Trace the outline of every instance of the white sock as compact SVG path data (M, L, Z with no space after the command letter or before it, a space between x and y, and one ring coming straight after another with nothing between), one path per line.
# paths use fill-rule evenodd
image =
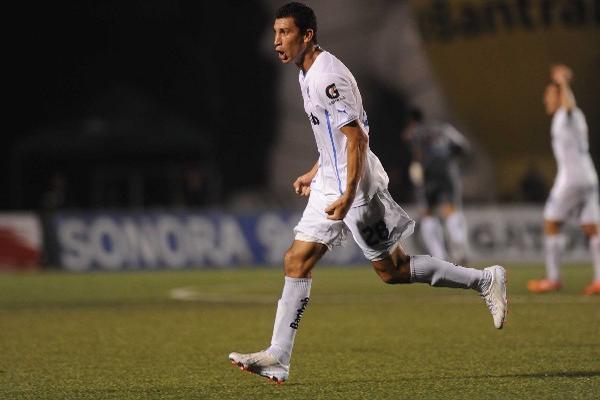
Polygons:
M447 258L444 243L443 228L440 222L437 218L430 216L426 216L421 219L421 227L420 231L422 239L428 251L432 256L443 259Z
M600 281L600 235L596 234L590 238L590 250L592 254L593 263L594 267L594 281Z
M283 365L289 365L296 332L299 326L300 320L308 304L312 279L308 278L292 278L286 276L282 295L278 302L272 338L271 345L267 351L278 359Z
M453 258L456 260L464 259L467 255L467 246L468 242L466 222L464 216L461 212L453 212L446 220L446 224L451 244Z
M554 281L560 281L560 264L562 252L565 243L564 236L560 234L554 235L545 235L545 250L546 272L547 278Z
M491 281L491 274L487 271L463 267L426 255L418 255L410 257L411 282L429 283L431 286L461 288L469 288L481 292L487 289Z

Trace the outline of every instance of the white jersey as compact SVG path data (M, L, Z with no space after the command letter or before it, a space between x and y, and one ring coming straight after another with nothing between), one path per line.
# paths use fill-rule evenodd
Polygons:
M364 132L368 135L369 131L367 116L362 104L362 99L355 78L344 64L329 52L323 50L306 73L300 71L299 80L304 103L304 109L312 126L319 154L318 171L311 184L311 190L321 194L332 202L346 191L347 157L346 147L347 138L339 129L345 125L356 120ZM387 188L389 179L377 156L368 147L364 168L364 172L359 181L353 207L366 204L374 194Z
M588 129L585 118L581 110L576 107L569 112L565 109L561 107L555 113L552 120L551 132L552 138L552 146L558 169L555 185L566 186L586 186L598 184L597 174L588 149Z

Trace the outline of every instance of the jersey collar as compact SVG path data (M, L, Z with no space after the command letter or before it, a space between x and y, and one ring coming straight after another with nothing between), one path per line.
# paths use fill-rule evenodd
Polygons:
M303 80L306 80L310 74L320 62L321 59L324 54L328 53L327 51L321 48L321 52L318 54L313 63L306 73L305 73L301 70L299 71L300 75Z

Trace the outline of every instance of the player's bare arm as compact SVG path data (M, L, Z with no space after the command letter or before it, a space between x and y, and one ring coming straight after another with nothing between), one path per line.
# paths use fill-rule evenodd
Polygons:
M336 220L341 220L345 217L353 202L356 195L358 184L363 171L368 145L368 137L362 129L356 120L346 125L340 129L347 139L347 183L345 192L335 201L324 210L328 215L327 219Z
M311 183L315 176L318 170L319 165L317 161L310 171L300 176L294 181L293 186L296 193L301 196L309 196L311 190L310 187Z
M560 89L559 94L560 99L559 99L561 107L562 107L568 111L571 111L576 105L575 99L574 95L570 86L570 82L573 76L572 70L565 65L554 65L551 70L551 77L554 82L558 85Z

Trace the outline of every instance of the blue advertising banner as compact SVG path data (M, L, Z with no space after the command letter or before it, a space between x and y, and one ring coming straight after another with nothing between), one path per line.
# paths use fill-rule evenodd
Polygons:
M219 213L167 212L146 212L142 213L56 213L52 222L56 238L57 262L61 267L73 271L107 270L174 269L197 267L218 267L256 264L281 265L283 256L293 239L293 229L300 217L300 213L282 212L268 212L250 215L239 215ZM328 254L324 262L337 263L365 263L362 253L350 238L346 246Z
M302 215L297 212L264 212L249 214L162 211L158 212L61 212L54 215L45 240L50 263L71 271L111 270L115 271L229 267L255 265L281 266L284 254L293 240L293 229ZM481 266L498 263L544 262L544 244L541 206L489 207L465 208L469 240L468 257L471 265ZM564 228L565 250L563 261L568 262L591 262L587 242L576 224L568 223ZM327 253L320 264L325 265L369 264L349 234L344 245ZM426 254L420 239L419 224L416 232L402 243L408 254ZM407 209L409 215L418 216L417 210Z

